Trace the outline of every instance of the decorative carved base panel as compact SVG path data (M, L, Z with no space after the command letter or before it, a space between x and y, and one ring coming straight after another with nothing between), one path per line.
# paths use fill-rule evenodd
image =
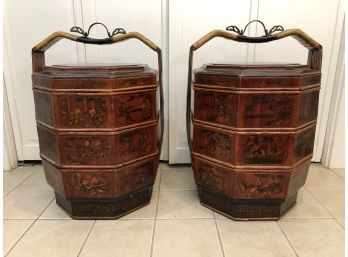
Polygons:
M292 206L296 203L297 193L290 197L284 200L266 199L261 200L251 199L235 199L229 198L224 195L214 192L198 186L199 195L200 199L202 205L215 211L229 218L236 220L277 220Z
M115 198L100 199L78 198L72 198L68 199L62 196L56 192L55 195L57 204L74 219L113 219L118 218L127 214L150 203L152 191L152 187L148 187L131 193L127 195L121 197Z

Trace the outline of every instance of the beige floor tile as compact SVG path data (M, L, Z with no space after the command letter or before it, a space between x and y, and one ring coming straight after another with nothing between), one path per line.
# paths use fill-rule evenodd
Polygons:
M343 218L338 218L336 219L339 224L342 225L343 228L345 228L345 219Z
M36 172L22 183L22 184L17 187L14 191L21 192L40 191L53 191L53 190L47 183L44 173L43 169L42 168Z
M345 169L343 168L333 168L332 170L342 178L345 179Z
M153 245L153 257L171 257L175 256L186 257L221 257L222 253L214 220L206 219L187 219L183 220L157 220L154 240Z
M150 204L139 209L133 212L132 212L125 216L120 219L154 219L155 217L156 208L158 197L158 192L153 192L152 195Z
M53 200L47 208L42 214L39 218L40 219L57 219L70 220L72 219L66 212L62 210L62 208L57 205L56 200Z
M201 206L199 201L197 191L182 190L184 191L170 191L160 192L159 199L157 215L157 219L164 219L187 218L213 218L213 214L212 211L205 207Z
M331 214L336 218L343 218L345 213L344 206L345 208L344 197L344 191L342 190L313 190L309 192L314 195L314 196Z
M333 219L283 219L278 222L295 250L300 257L344 257L344 229Z
M160 189L161 191L180 190L196 190L196 186L192 170L182 170L176 171L172 170L168 170L166 171L162 171L161 184Z
M311 163L310 166L310 170L329 170L329 169L318 163Z
M159 191L160 182L161 176L161 170L162 169L158 168L156 177L155 182L153 187L153 191Z
M323 206L308 192L304 190L300 190L298 194L297 201L297 203L291 208L289 210L284 216L286 218L331 218L331 216Z
M4 191L3 194L3 198L5 198L9 193L9 191Z
M47 207L54 197L54 194L51 192L10 192L4 200L4 219L36 219L46 207Z
M38 168L37 166L24 167L22 166L17 168L10 171L3 172L3 190L6 191L10 191L12 190L26 179L32 175Z
M3 250L5 256L11 248L20 238L26 231L35 220L4 220L3 223L3 237L4 235L3 242Z
M269 221L263 222L256 221L252 222L238 222L230 220L219 219L217 221L222 243L226 257L241 256L246 256L279 257L296 257L296 255L276 222Z
M76 257L91 228L94 221L90 221L84 220L80 221L70 220L38 220L30 229L12 250L8 256L13 257L27 256L44 257Z
M328 169L322 168L320 169L310 169L306 182L305 187L307 190L324 189L343 190L344 188L344 180L340 177L334 172Z
M192 166L189 164L178 164L172 165L167 163L169 162L162 162L161 164L160 162L160 166L162 170L162 171L169 170L192 170Z
M154 220L120 220L116 221L97 221L81 252L80 257L119 257L146 257L150 256L152 236L153 232Z

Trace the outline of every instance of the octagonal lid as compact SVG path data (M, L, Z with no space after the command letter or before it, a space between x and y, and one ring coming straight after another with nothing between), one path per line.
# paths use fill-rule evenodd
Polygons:
M90 64L65 64L49 66L45 66L43 70L38 73L46 75L56 78L64 78L62 77L77 78L95 77L108 78L129 76L142 76L146 74L156 74L157 71L148 67L148 65L136 64Z
M321 72L310 68L306 65L295 63L220 63L218 64L214 63L204 65L200 68L194 70L195 74L225 75L228 76L255 76L259 77L268 76L280 76L284 77L291 76L300 76L304 75L317 74Z

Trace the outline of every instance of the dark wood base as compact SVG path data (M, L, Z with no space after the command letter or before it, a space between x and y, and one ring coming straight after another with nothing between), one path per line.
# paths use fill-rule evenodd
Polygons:
M134 192L130 194L117 198L92 199L82 198L74 198L68 199L55 192L56 200L57 204L70 216L74 219L116 219L129 213L146 205L150 203L152 191L152 187L148 187Z
M290 197L284 200L272 199L233 199L199 186L198 185L198 190L201 204L225 216L234 220L277 220L292 206L296 203L297 196L297 192Z

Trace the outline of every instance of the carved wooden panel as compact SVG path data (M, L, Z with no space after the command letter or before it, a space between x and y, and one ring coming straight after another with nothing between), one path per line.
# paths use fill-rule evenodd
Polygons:
M256 134L254 135L243 135L239 136L239 143L238 147L239 151L238 159L238 163L242 165L278 165L287 163L289 145L291 137L287 135L268 135Z
M129 131L119 134L117 140L118 144L119 158L119 162L125 162L129 161L154 153L157 148L156 131L156 126L151 126L149 127L141 128L134 130Z
M211 91L195 90L194 103L194 118L198 120L229 126L236 126L237 117L238 97L236 94L228 93L224 93Z
M154 163L154 159L149 160L143 163L134 165L131 167L120 170L119 174L120 184L120 195L123 195L144 187L152 185L154 183L156 174L156 166Z
M58 139L54 132L50 130L39 125L38 124L37 128L39 140L41 142L47 142L45 143L40 143L40 153L42 154L57 164L59 161Z
M297 78L281 77L242 77L241 80L241 87L244 88L285 88L298 87L299 85L299 81Z
M117 127L133 125L137 123L149 121L156 119L156 91L148 91L136 93L115 95L113 99L114 106L115 112L114 110L115 118L115 123Z
M232 190L233 172L224 167L218 166L213 163L205 161L195 158L194 161L194 171L196 183L215 192L222 193L232 196Z
M301 85L303 86L306 86L320 84L321 82L321 74L315 74L317 75L313 75L303 76L301 79L301 83L302 81Z
M289 174L283 173L267 173L259 172L255 173L247 172L237 172L235 175L235 181L234 185L236 190L235 197L239 199L270 199L285 198L287 193L287 189L288 181Z
M46 180L49 185L57 192L61 195L64 196L66 196L65 185L65 180L63 179L63 175L61 171L54 166L49 162L42 158L42 162L43 168L45 175Z
M213 158L231 163L234 163L235 136L231 134L219 131L212 130L210 129L197 126L194 126L193 143L193 151Z
M241 95L240 112L239 117L241 118L240 122L239 127L286 127L294 125L293 118L294 107L295 99L296 95L292 94L249 94Z
M116 78L114 81L114 88L119 88L138 87L143 87L147 86L156 85L156 76L150 76L146 77L140 77L128 78L130 77L124 78Z
M77 135L65 135L60 137L60 148L61 160L62 164L71 165L108 165L112 164L113 156L112 148L113 145L112 140L112 136L96 135L95 136L89 135L85 135L81 136Z
M315 126L311 126L303 131L295 137L294 161L295 162L296 162L310 155L312 155L313 151L315 135Z
M38 90L34 90L35 109L36 119L41 122L45 123L49 125L54 126L55 124L53 105L52 95L50 93L43 91Z
M308 92L304 92L299 95L299 105L298 124L300 125L304 124L308 122L313 121L317 119L318 108L319 100L319 89L316 89L318 90Z
M54 79L53 82L53 88L58 89L84 89L93 90L108 89L112 89L112 82L110 79L92 78L81 78L75 79L66 78L62 79Z
M106 172L100 173L91 171L87 173L86 172L82 173L71 173L71 182L72 184L70 189L71 193L70 192L71 197L82 198L103 198L112 197L114 194L114 180L115 172Z
M57 96L57 114L59 122L59 127L68 128L91 128L108 127L109 123L109 115L111 108L111 96L104 95L104 96L99 95L95 96L79 94L72 94L68 95L61 95Z
M293 170L291 171L291 175L288 188L288 196L290 196L294 194L303 186L304 186L308 173L310 164L310 160L309 160L298 166Z
M32 77L32 83L35 88L38 86L44 88L52 88L52 78L48 76L41 74L33 74ZM34 91L35 93L35 90Z
M237 77L219 76L218 76L196 75L195 76L195 84L210 85L214 86L227 87L239 87L240 81L241 80Z

